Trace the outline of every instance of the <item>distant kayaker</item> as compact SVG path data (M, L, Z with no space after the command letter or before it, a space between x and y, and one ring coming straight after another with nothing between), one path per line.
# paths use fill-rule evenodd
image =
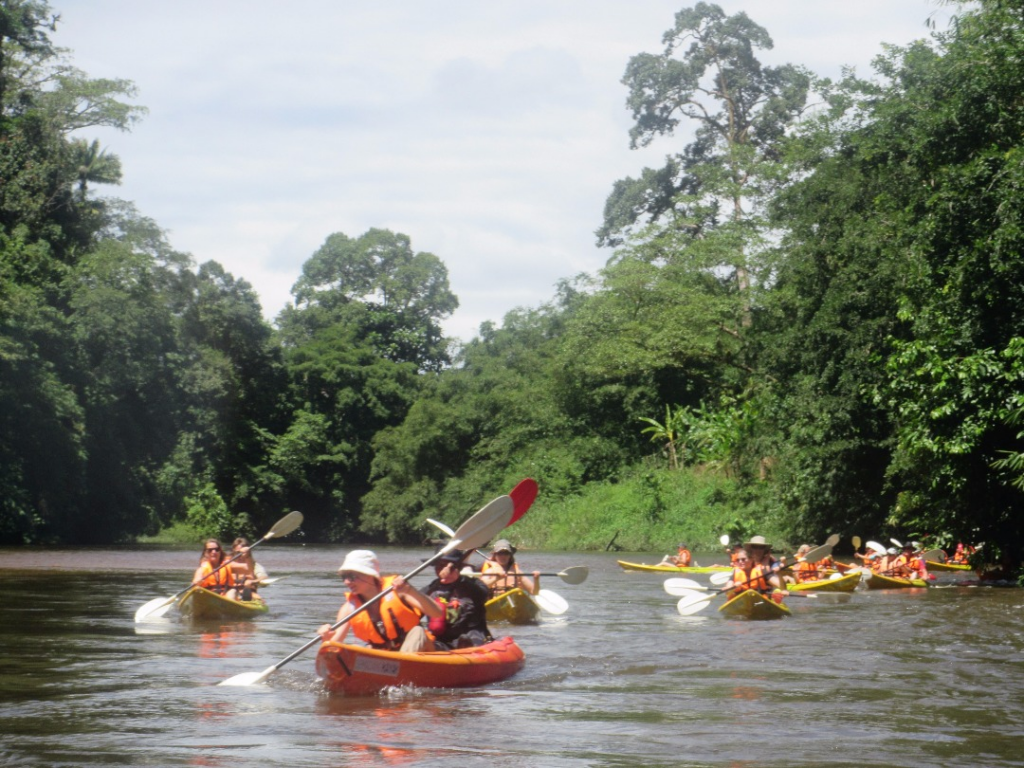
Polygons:
M782 583L778 575L772 573L757 563L745 549L740 549L736 553L734 570L731 579L723 586L723 591L732 590L732 597L737 596L747 590L752 589L763 594L770 592L773 588L782 589Z
M690 567L692 562L692 555L685 543L680 543L677 548L677 553L674 555L666 555L661 562L662 565L672 565L678 567Z
M200 587L224 596L230 599L238 600L238 595L230 566L220 567L225 559L225 554L219 539L211 538L205 541L199 567L195 571L192 581Z
M515 559L516 548L506 539L501 539L495 542L487 559L482 566L482 572L481 581L489 587L492 596L499 595L515 588L520 588L531 594L537 594L540 581L540 571L534 571L532 577L524 575Z
M250 550L250 542L244 537L239 537L234 540L232 547L232 557L239 556L230 565L234 581L240 594L240 599L247 601L255 599L259 600L263 599L258 595L258 589L261 581L268 578L268 574L261 564L256 562Z
M352 550L347 555L337 571L349 589L337 616L336 623L354 614L356 610L389 587L393 590L332 632L330 624L324 624L316 630L324 641L342 642L350 628L355 636L372 647L385 650L396 650L407 653L434 650L433 642L421 625L422 616L441 617L442 611L436 602L419 591L400 576L381 577L379 560L371 550Z
M902 552L888 565L892 575L898 578L921 579L927 578L927 572L923 560L916 554L914 545L910 543L902 545Z
M798 549L796 555L797 562L792 567L792 576L784 576L784 581L788 583L802 583L817 580L819 577L819 570L816 562L803 560L803 556L811 550L811 546L807 544L803 544Z
M437 578L426 587L425 593L443 607L443 617L429 620L428 626L438 649L443 650L481 645L492 640L486 621L486 603L489 598L489 588L478 580L461 574L461 569L468 553L461 550L451 550L435 561L434 566Z

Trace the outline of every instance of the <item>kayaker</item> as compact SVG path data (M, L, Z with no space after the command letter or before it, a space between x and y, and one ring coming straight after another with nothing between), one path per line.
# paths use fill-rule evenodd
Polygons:
M192 581L198 586L237 601L238 595L230 566L220 567L225 559L225 554L219 539L211 538L205 541L199 566L195 571Z
M524 575L515 559L516 548L506 539L500 539L494 543L489 556L482 566L482 572L481 581L489 587L492 596L500 595L507 591L518 587L531 594L538 594L540 579L540 571L534 571L532 577Z
M764 571L775 573L784 565L784 559L778 559L774 557L771 551L771 546L764 537L759 535L751 537L749 541L744 543L743 548L754 563L761 566Z
M723 587L723 591L732 591L731 597L735 597L750 589L766 594L774 589L782 589L783 585L778 575L772 573L756 562L745 549L739 549L736 554L734 571L731 578Z
M341 621L390 586L393 590L332 632L330 624L324 624L316 630L324 641L342 642L350 627L356 637L377 649L396 650L407 653L434 650L434 643L421 625L422 616L439 617L443 614L438 604L399 576L381 577L379 561L375 553L369 550L352 550L347 554L337 572L349 588L335 623Z
M236 587L240 592L240 599L247 601L255 599L259 600L263 599L258 595L258 589L261 581L268 578L268 574L261 564L256 562L251 554L249 541L244 537L237 537L232 544L232 556L239 556L230 566Z
M673 565L677 567L689 567L692 562L692 555L685 543L680 543L677 548L677 553L674 555L666 555L661 562L662 565Z
M915 548L912 543L907 543L902 546L902 552L888 565L892 575L898 578L919 579L927 578L927 572L923 561L915 552Z
M485 605L489 597L489 588L478 580L461 574L461 569L468 553L461 550L451 550L434 562L436 577L423 591L443 607L443 616L429 620L428 626L434 638L437 649L442 650L482 645L492 639L486 622Z
M792 567L792 576L783 576L785 583L801 583L818 580L819 576L819 571L817 563L804 560L803 556L812 549L809 544L803 544L798 549L796 555L797 562Z

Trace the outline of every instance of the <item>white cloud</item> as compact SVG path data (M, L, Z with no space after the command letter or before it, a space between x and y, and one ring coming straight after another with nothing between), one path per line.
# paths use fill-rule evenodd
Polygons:
M200 262L212 259L255 286L268 318L283 308L303 263L332 231L356 236L375 226L409 234L415 249L433 252L445 262L462 307L446 325L448 332L468 340L484 320L500 321L507 310L550 300L557 280L600 268L609 254L593 245L605 198L615 180L660 162L684 140L666 141L641 152L628 151L629 119L621 77L631 55L662 50L661 36L688 3L663 0L516 0L512 2L296 0L289 3L183 0L159 4L125 0L50 0L63 19L54 42L72 49L76 65L93 76L133 79L150 114L131 134L95 134L122 159L126 183L115 191L169 231L171 243ZM743 10L772 34L776 49L761 56L767 62L800 64L835 77L850 63L865 75L882 41L903 44L928 34L923 22L940 8L928 0L868 0L846 5L809 0L721 1L727 14Z

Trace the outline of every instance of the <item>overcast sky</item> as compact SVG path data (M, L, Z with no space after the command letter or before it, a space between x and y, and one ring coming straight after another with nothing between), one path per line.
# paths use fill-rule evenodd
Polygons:
M134 80L149 115L129 133L87 131L123 160L124 184L97 190L124 198L168 232L170 243L200 263L212 259L253 285L270 320L284 307L305 260L335 231L354 237L375 226L409 235L414 250L435 253L446 265L461 306L445 325L447 333L468 340L487 319L499 323L514 306L533 307L552 299L557 280L600 269L611 253L596 247L594 235L613 181L663 163L687 138L665 139L647 151L629 151L623 73L631 55L658 52L677 11L696 4L682 0L379 0L294 0L275 2L259 0L49 0L62 19L53 42L72 51L75 65L92 76ZM944 29L949 8L932 0L733 0L718 3L728 14L744 11L774 37L775 49L761 55L763 63L799 63L822 75L837 77L845 64L866 75L883 42L902 45L927 35L929 17Z

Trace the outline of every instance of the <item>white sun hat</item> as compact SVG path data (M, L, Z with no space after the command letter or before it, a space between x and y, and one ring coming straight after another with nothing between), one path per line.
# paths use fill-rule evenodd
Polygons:
M338 570L339 572L350 571L359 573L371 576L375 578L380 578L380 567L378 559L374 552L367 550L353 550L348 553Z

